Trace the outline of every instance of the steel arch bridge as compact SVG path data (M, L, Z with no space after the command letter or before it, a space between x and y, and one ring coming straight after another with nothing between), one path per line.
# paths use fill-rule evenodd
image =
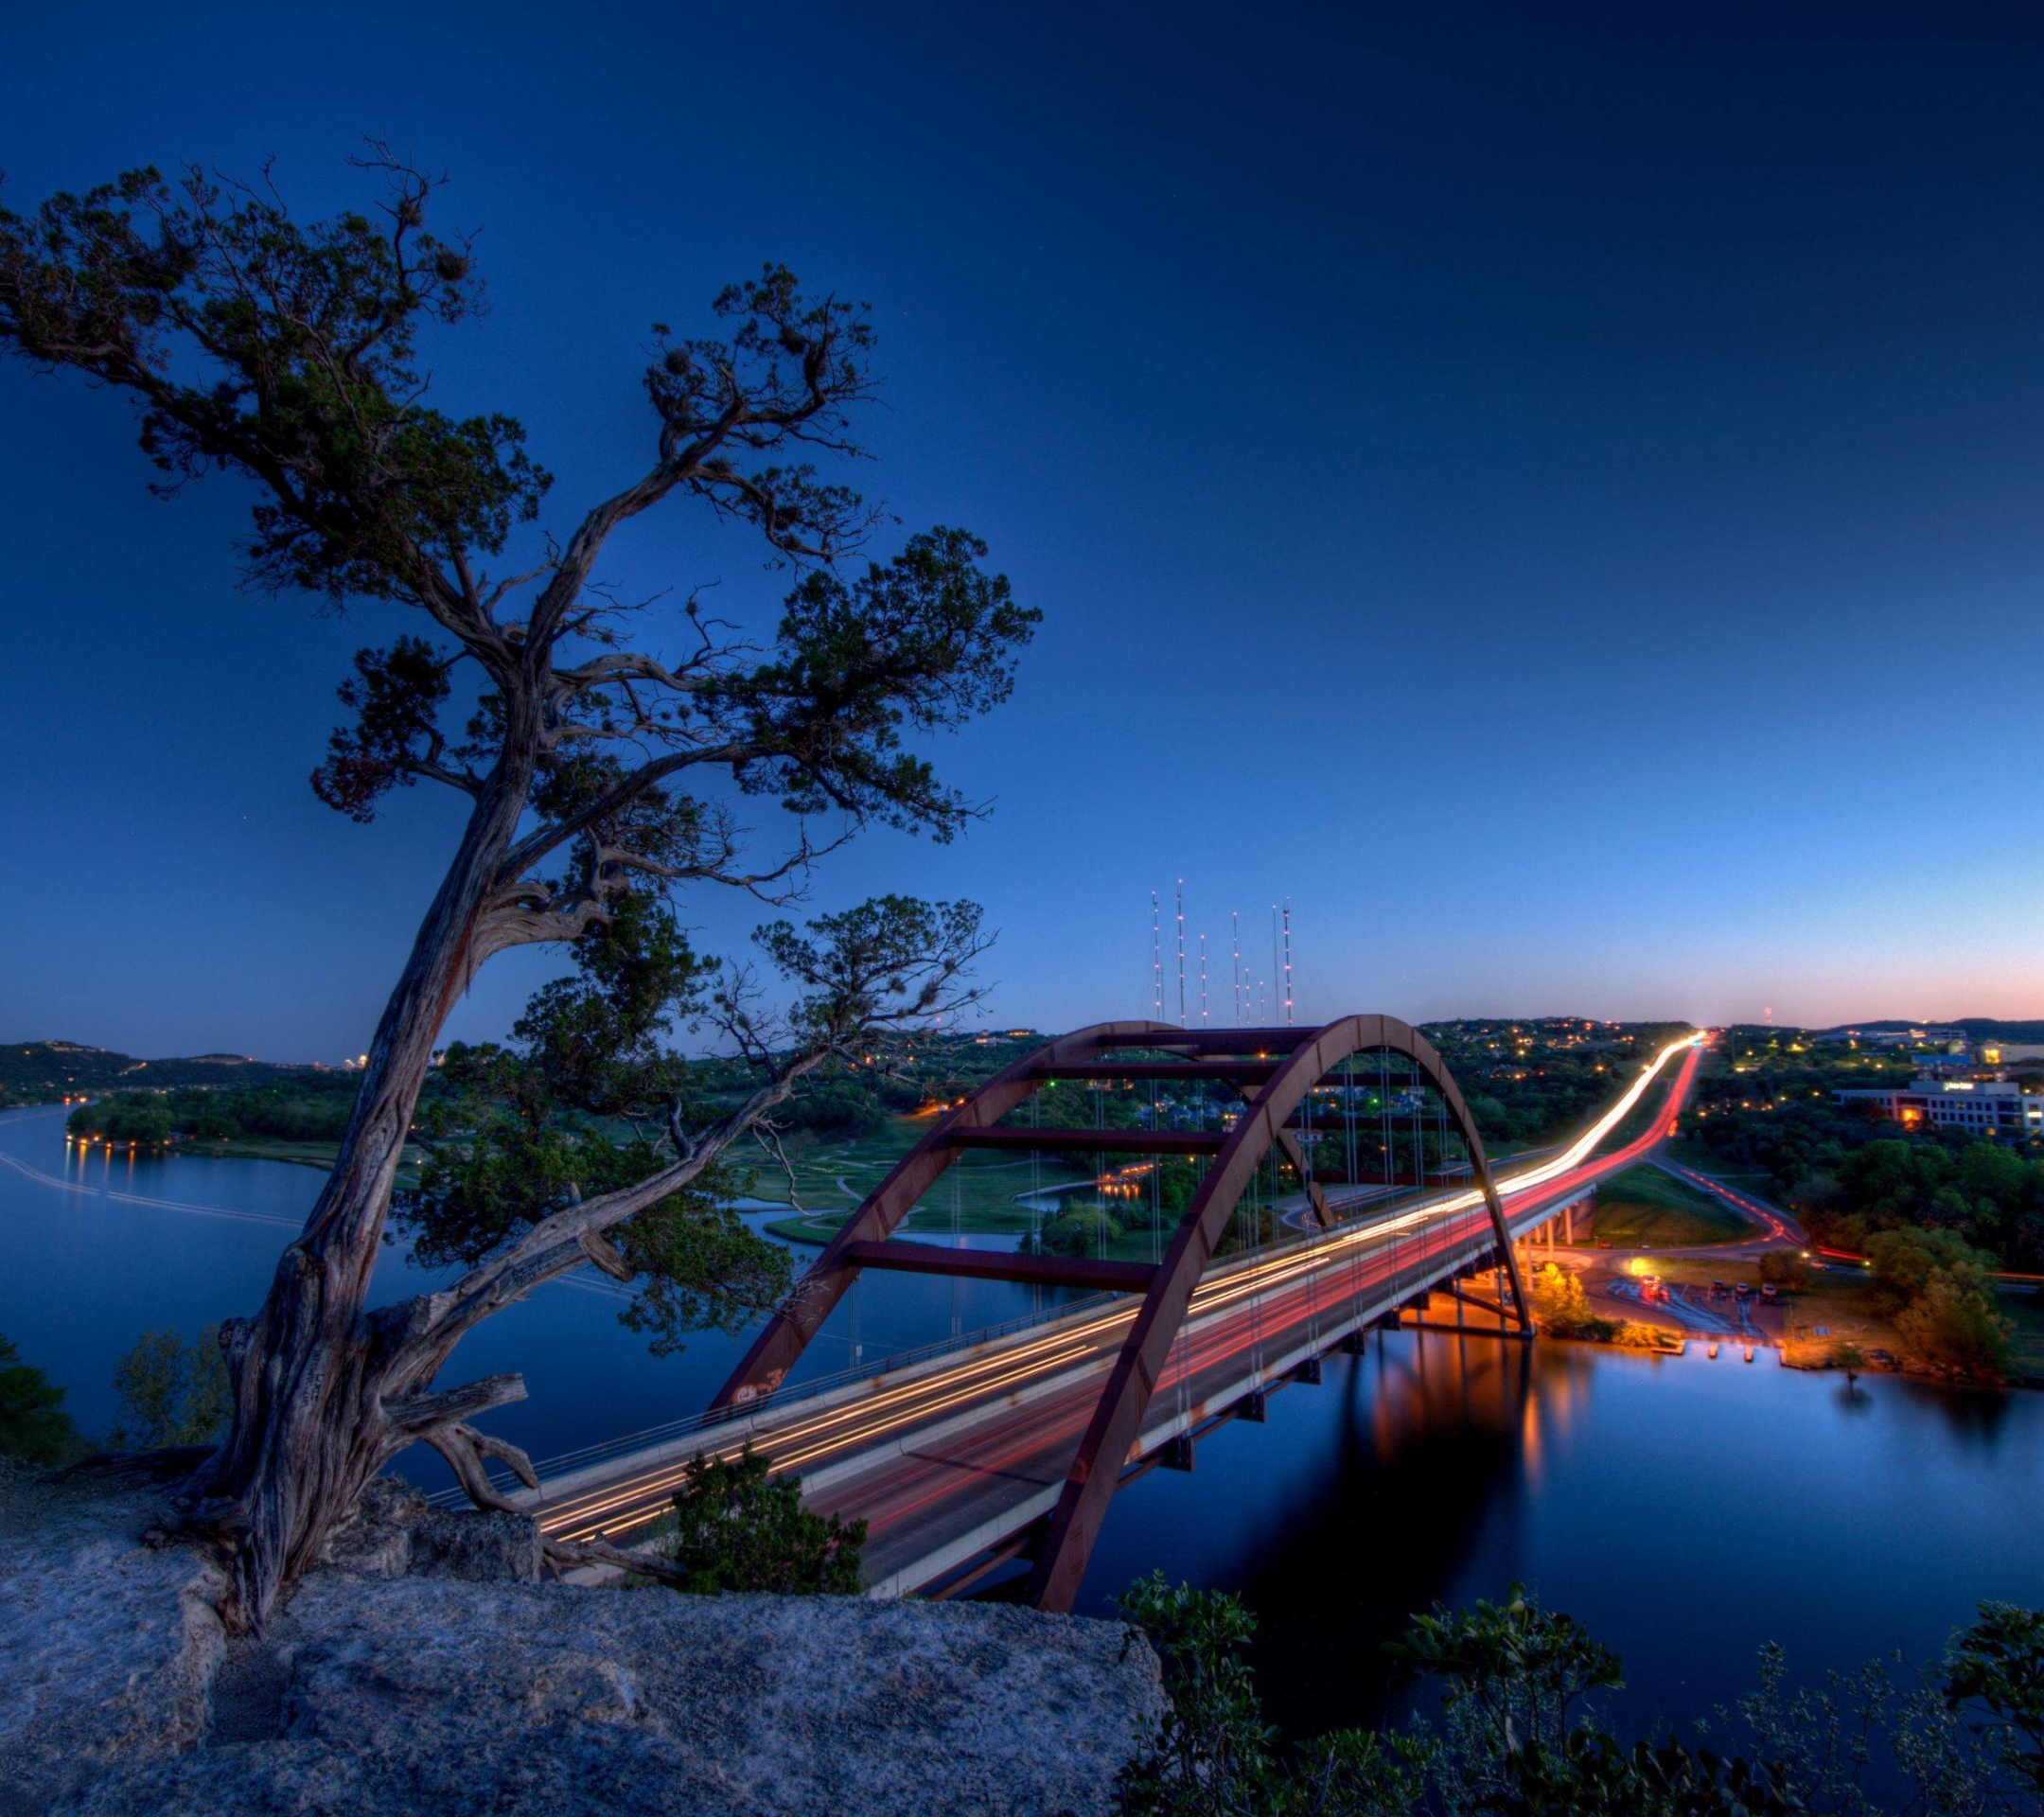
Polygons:
M1294 1167L1323 1228L1335 1217L1310 1154L1312 1092L1322 1084L1349 1082L1343 1068L1360 1055L1399 1055L1434 1089L1465 1149L1482 1195L1523 1335L1532 1332L1518 1261L1485 1151L1466 1103L1438 1051L1412 1026L1386 1015L1349 1015L1316 1028L1195 1030L1152 1021L1104 1022L1055 1039L1011 1066L947 1112L843 1225L750 1348L713 1404L733 1410L775 1391L863 1269L884 1269L1141 1295L1141 1300L1084 1430L1057 1500L1035 1544L1030 1598L1045 1609L1070 1609L1105 1513L1207 1266L1266 1161L1279 1155ZM995 1253L891 1239L910 1210L960 1155L975 1149L1207 1158L1207 1172L1156 1262ZM1225 1131L1019 1126L1007 1120L1051 1082L1195 1084L1239 1095L1242 1110Z

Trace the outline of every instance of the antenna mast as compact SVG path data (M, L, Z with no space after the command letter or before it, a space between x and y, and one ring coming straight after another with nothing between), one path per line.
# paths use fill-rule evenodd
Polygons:
M1294 1023L1294 998L1290 913L1288 899L1283 907L1283 962L1284 1017L1287 1027Z
M1267 1020L1274 1025L1278 1003L1278 993L1280 979L1279 950L1278 906L1273 903L1271 909L1271 950L1272 969L1269 980L1270 992Z
M1177 880L1175 904L1178 973L1178 1013L1181 1029L1187 1025L1185 923L1183 908L1183 877Z
M1236 1027L1243 1026L1243 987L1240 942L1240 911L1231 911L1235 1020Z
M1154 1019L1161 1023L1163 1014L1163 986L1161 965L1160 907L1158 892L1153 889L1152 894L1153 909L1153 979Z

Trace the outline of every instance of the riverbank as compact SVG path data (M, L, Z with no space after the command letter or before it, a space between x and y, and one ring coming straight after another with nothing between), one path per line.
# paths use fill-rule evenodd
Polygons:
M1736 1244L1718 1250L1692 1247L1677 1254L1646 1249L1630 1251L1559 1250L1554 1258L1578 1276L1594 1313L1662 1330L1685 1340L1775 1350L1785 1367L1802 1370L1843 1369L1840 1354L1858 1353L1857 1371L1886 1371L1947 1385L1956 1384L1951 1372L1920 1363L1890 1318L1876 1314L1868 1305L1869 1284L1862 1269L1834 1264L1812 1266L1804 1284L1784 1291L1771 1302L1762 1297L1763 1276L1757 1258ZM2012 1327L2010 1387L2044 1389L2044 1299L2033 1291L2005 1288L1997 1295L1997 1307ZM1649 1276L1672 1293L1672 1299L1647 1300L1641 1287Z

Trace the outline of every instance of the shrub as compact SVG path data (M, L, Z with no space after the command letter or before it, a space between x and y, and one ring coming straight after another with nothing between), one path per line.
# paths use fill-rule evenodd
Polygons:
M1610 1342L1620 1333L1620 1322L1595 1314L1580 1280L1574 1273L1550 1263L1535 1272L1532 1283L1535 1315L1541 1328L1555 1336Z
M1991 1297L1982 1290L1961 1284L1947 1278L1936 1278L1894 1320L1896 1332L1912 1355L1922 1363L1977 1380L2000 1380L2008 1375L2011 1363L2009 1341L2011 1324L1995 1310Z
M1772 1250L1762 1255L1757 1262L1760 1280L1789 1292L1806 1291L1811 1280L1813 1272L1809 1264L1799 1253L1789 1250Z
M79 1436L69 1417L62 1410L63 1391L51 1383L42 1369L22 1362L16 1346L4 1336L0 1336L0 1453L35 1464L51 1465L66 1461L80 1449Z
M187 1346L174 1329L147 1332L117 1364L113 1378L119 1416L108 1440L114 1449L143 1450L209 1443L220 1438L232 1410L230 1386L217 1325L207 1327Z
M1623 1744L1602 1729L1602 1700L1620 1687L1620 1661L1572 1620L1514 1585L1502 1602L1452 1612L1436 1604L1390 1652L1410 1677L1441 1685L1439 1716L1395 1729L1341 1731L1298 1749L1265 1725L1244 1654L1256 1620L1235 1596L1170 1585L1159 1574L1133 1587L1119 1606L1159 1651L1169 1705L1147 1755L1124 1770L1117 1785L1121 1810L1150 1817L1794 1817L1818 1810L1880 1817L1868 1779L1886 1775L1901 1795L1894 1810L1978 1813L2034 1809L2044 1786L2044 1614L1992 1602L1953 1643L1942 1666L1912 1685L1898 1685L1879 1665L1790 1692L1781 1649L1762 1649L1760 1689L1693 1727L1730 1735L1745 1751L1722 1755L1671 1738Z
M696 1594L756 1592L796 1595L855 1595L861 1588L860 1555L868 1523L817 1515L802 1506L799 1477L772 1477L770 1459L747 1443L736 1457L697 1456L686 1465L684 1485L673 1497L677 1526L669 1557L688 1576L679 1588Z

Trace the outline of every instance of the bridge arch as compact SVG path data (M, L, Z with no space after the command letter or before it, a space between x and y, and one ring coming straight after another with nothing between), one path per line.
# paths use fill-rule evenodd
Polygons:
M1322 1226L1333 1221L1325 1195L1313 1180L1291 1120L1316 1086L1356 1054L1401 1053L1437 1093L1470 1157L1524 1329L1524 1289L1485 1151L1467 1104L1439 1053L1416 1029L1393 1016L1353 1014L1316 1028L1196 1030L1150 1021L1105 1022L1054 1039L1012 1065L948 1111L846 1221L751 1346L713 1404L741 1405L776 1389L860 1272L872 1267L1105 1289L1142 1297L1078 1447L1036 1552L1030 1596L1042 1608L1070 1609L1110 1501L1203 1274L1239 1205L1274 1147L1295 1166ZM1057 1257L1019 1257L889 1240L933 1183L970 1147L1033 1147L1146 1155L1203 1153L1212 1157L1207 1173L1156 1264ZM1002 1127L1003 1120L1049 1081L1090 1078L1204 1081L1238 1089L1246 1102L1225 1134ZM1131 1052L1162 1056L1152 1060L1115 1058Z

